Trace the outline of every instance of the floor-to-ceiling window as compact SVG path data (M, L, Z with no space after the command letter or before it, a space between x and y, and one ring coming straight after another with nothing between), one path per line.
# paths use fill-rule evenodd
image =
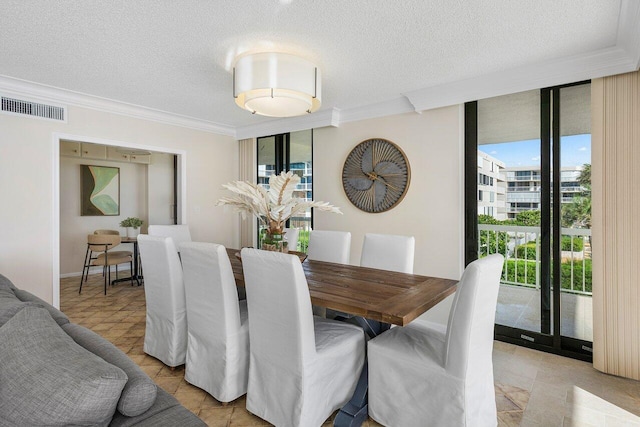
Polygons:
M312 160L313 134L312 130L300 131L257 138L257 151L258 183L268 189L270 176L285 171L291 171L301 177L300 181L293 195L307 201L313 199L313 179ZM299 237L297 250L306 252L308 241L308 233L312 226L312 212L309 208L304 214L291 218L286 227L299 229ZM258 240L260 244L263 231L259 229Z
M502 253L505 259L496 315L496 335L499 339L586 359L591 357L592 339L590 182L591 144L590 83L586 82L519 93L477 101L466 105L466 262L491 253Z

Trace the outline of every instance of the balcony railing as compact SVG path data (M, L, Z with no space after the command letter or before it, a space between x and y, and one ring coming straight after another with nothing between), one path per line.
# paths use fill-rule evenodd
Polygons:
M538 175L531 175L521 176L507 175L506 177L507 181L540 181L542 176Z
M532 208L530 207L513 207L511 206L507 208L507 212L516 214L518 213L532 210ZM539 202L540 201L536 202L539 203Z
M299 216L297 217L292 217L290 220L290 228L299 228L299 237L298 246L297 250L305 253L307 252L309 237L309 232L311 229L311 216Z
M540 227L531 227L508 225L497 225L479 224L479 245L478 252L480 257L499 252L505 257L505 261L501 283L508 285L529 287L540 289ZM562 250L561 257L561 291L587 295L592 295L591 253L590 246L591 229L561 228L561 239Z
M527 186L525 187L509 187L508 193L526 192L539 192L541 187L539 186Z

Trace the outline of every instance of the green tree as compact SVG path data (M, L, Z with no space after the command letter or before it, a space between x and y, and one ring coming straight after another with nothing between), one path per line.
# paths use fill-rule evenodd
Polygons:
M562 206L561 219L562 227L571 228L591 228L591 198L579 196L574 198L570 204L564 205Z
M583 190L581 195L574 198L571 203L562 206L561 219L561 223L563 227L572 228L591 228L591 164L584 164L579 176L578 180Z
M479 216L478 214L478 224L494 224L492 225L500 224L503 222L502 221L495 219L493 216L484 214L480 214Z
M582 187L586 189L590 192L591 188L591 164L584 164L581 172L579 176L578 181Z
M515 225L526 226L539 226L541 222L541 214L539 210L532 210L528 211L524 211L517 214L515 220Z

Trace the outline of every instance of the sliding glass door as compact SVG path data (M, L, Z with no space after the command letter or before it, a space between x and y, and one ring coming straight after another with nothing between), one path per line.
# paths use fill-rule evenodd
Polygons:
M477 101L466 105L466 262L493 253L502 253L505 259L496 315L496 336L503 340L584 359L590 359L592 335L591 323L590 179L590 83L583 83L526 92Z

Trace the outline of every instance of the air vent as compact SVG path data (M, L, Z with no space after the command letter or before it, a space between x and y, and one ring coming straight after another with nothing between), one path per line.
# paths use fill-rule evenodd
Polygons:
M23 100L2 96L1 99L1 111L4 112L30 116L58 121L66 122L66 107L56 106Z

